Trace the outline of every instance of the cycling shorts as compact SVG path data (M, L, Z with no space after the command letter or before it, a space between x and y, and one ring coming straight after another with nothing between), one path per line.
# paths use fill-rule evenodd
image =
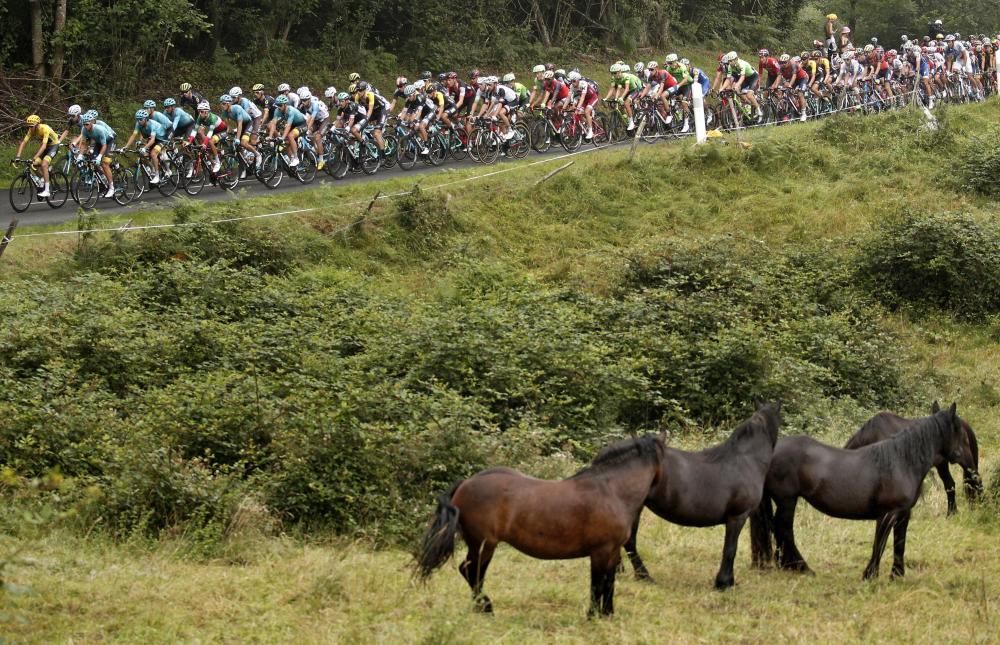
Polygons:
M759 82L759 73L755 73L745 78L740 90L740 94L744 94L748 93L757 89Z
M186 126L182 126L179 130L174 131L174 137L181 139L190 138L193 134L195 129L195 125L194 121L190 121Z
M880 69L875 76L876 80L885 81L890 81L892 77L892 70L888 69L883 69L885 70Z
M57 143L52 145L48 146L40 156L43 161L50 161L56 156L59 147Z
M369 123L369 119L367 118L356 119L352 128L356 128L360 131L363 131L364 129Z
M329 118L321 120L314 119L312 125L310 129L310 133L319 133L321 136L325 134L329 127Z
M792 85L792 89L798 91L805 91L808 87L808 78L804 78L794 82Z

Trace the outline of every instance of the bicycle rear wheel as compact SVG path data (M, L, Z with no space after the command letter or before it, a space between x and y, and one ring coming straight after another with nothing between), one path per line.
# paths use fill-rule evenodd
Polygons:
M595 114L592 119L593 134L592 143L595 147L602 147L607 145L609 141L606 117L603 115Z
M416 141L416 135L412 134L407 134L399 143L399 147L397 153L397 159L400 166L403 170L411 170L415 165L419 156L420 148Z
M430 137L428 145L429 151L428 159L432 165L437 166L441 165L446 159L448 154L448 150L446 146L445 140L442 135L439 133Z
M159 192L164 196L168 197L174 194L178 188L179 180L179 172L172 161L166 161L160 160L160 181L158 187Z
M87 167L75 176L74 180L71 184L71 193L74 199L82 208L89 209L94 207L99 197L100 183L96 176L96 171Z
M226 190L233 190L238 186L241 169L239 160L234 154L227 154L222 159L222 165L220 171L215 175L219 186Z
M200 156L195 158L185 174L190 171L190 176L186 178L184 189L187 194L193 196L198 195L204 187L208 181L208 170L205 159Z
M530 139L527 126L522 123L517 123L512 126L517 134L508 144L508 155L513 158L518 159L523 159L527 154L530 149Z
M480 140L477 145L479 160L485 164L493 164L498 158L500 150L500 142L495 134L491 132L484 132Z
M9 197L11 205L14 211L20 213L26 211L34 201L36 192L36 188L30 180L24 174L15 178L12 182L9 189Z
M52 171L50 174L50 195L46 200L47 204L53 209L63 207L69 196L69 184L68 179L62 171Z
M383 136L384 148L382 162L382 166L386 169L390 169L396 165L397 161L397 151L399 146L399 142L397 136L393 134L387 134Z
M448 154L456 161L462 161L469 155L465 145L462 141L461 137L456 131L450 131L447 140Z
M374 141L366 141L361 147L360 151L361 155L361 167L364 174L371 175L378 171L381 162L378 149Z
M306 184L313 183L317 173L316 167L317 163L315 153L309 149L301 154L301 160L299 164L296 168L296 177L301 183Z
M258 180L262 183L269 189L275 189L281 182L283 174L280 166L278 154L272 152L265 155L262 161L261 166L257 174Z
M530 132L530 140L531 148L537 152L541 153L545 153L551 148L552 144L551 138L547 121L543 118L534 123Z
M112 175L115 187L114 200L120 205L126 205L138 197L138 191L134 176L130 171L120 167L112 170Z
M565 118L562 128L560 130L560 138L561 144L566 151L570 153L575 152L582 144L583 133L581 124L575 120L571 115Z

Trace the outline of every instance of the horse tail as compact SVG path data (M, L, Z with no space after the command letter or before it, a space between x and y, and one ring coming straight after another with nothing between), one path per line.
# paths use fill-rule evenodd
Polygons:
M751 549L753 566L760 568L768 566L774 560L774 546L773 542L774 524L774 512L771 498L765 488L758 508L750 513Z
M436 509L427 530L422 539L416 562L417 574L422 581L426 581L432 573L446 563L453 556L455 539L458 532L459 510L451 501L455 492L464 480L460 480L454 484L444 493L439 496Z

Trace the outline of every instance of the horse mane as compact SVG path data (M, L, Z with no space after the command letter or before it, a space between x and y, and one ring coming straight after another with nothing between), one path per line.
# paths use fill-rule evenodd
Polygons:
M925 466L929 469L935 455L939 449L942 438L945 434L944 422L938 418L940 412L931 416L915 419L908 428L883 441L867 446L872 452L880 470L889 470L896 464L902 462L908 465Z
M960 423L967 436L970 449L973 459L973 463L977 472L979 469L979 455L978 440L970 424L968 424L965 420L960 418Z
M769 432L767 416L772 414L777 416L777 407L771 403L762 406L749 418L740 423L733 431L725 442L716 446L707 449L702 452L703 457L710 462L718 461L728 457L739 450L739 444L759 432ZM776 433L772 438L772 448L777 437ZM776 424L781 424L779 419Z
M884 411L878 413L871 418L853 435L849 439L843 448L848 449L855 449L881 441L892 436L897 432L889 426L911 425L912 420L890 412Z
M627 439L603 448L589 465L575 474L570 478L575 478L585 474L597 474L617 467L636 459L658 459L662 452L663 446L662 440L655 434L649 434L642 437Z

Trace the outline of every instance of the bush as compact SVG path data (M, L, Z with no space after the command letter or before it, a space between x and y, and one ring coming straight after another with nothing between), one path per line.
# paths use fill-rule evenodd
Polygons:
M994 128L983 136L974 138L970 143L966 154L961 154L960 174L962 178L962 188L987 197L995 197L1000 196L1000 129Z
M929 215L908 215L897 221L884 224L863 242L857 257L856 270L859 281L867 286L876 297L893 309L908 305L914 308L931 307L943 309L963 319L981 319L1000 309L1000 228L991 223L981 223L968 214L933 214Z

